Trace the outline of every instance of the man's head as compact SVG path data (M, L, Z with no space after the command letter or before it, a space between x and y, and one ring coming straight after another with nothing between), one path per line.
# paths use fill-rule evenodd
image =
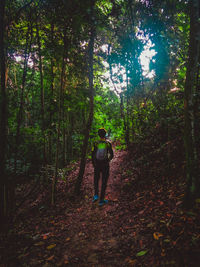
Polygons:
M98 131L98 134L100 138L105 138L106 134L106 130L104 128L100 128Z

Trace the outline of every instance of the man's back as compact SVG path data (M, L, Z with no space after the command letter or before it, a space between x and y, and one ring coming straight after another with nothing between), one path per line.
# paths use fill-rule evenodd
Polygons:
M110 142L106 140L105 135L106 137L106 130L102 128L98 130L98 132L100 139L99 141L94 143L93 149L92 152L92 161L94 168L94 189L95 193L93 198L93 202L97 201L99 198L99 187L98 189L100 176L102 177L102 183L100 199L99 205L101 206L107 203L108 201L104 199L107 183L109 176L109 163L112 159L114 155L113 156L113 151L112 146Z

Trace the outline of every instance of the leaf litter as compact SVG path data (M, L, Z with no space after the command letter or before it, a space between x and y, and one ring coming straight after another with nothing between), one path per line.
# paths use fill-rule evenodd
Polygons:
M84 194L78 198L71 200L72 186L77 176L77 168L73 170L67 178L68 185L62 180L58 182L57 202L54 208L48 205L48 197L50 193L48 189L35 201L26 203L16 221L12 231L6 240L3 261L10 266L86 266L112 267L119 266L176 266L197 266L200 261L200 219L199 198L196 202L196 211L185 212L181 207L184 190L184 182L182 176L177 172L178 177L172 177L168 176L152 179L152 177L158 177L164 167L160 165L158 171L151 161L148 165L152 164L151 179L145 167L135 163L139 157L133 148L132 155L126 151L115 151L115 157L111 164L111 170L107 190L108 204L101 208L96 204L92 204L93 186L93 171L91 161L87 163L82 189ZM44 210L39 207L46 207Z

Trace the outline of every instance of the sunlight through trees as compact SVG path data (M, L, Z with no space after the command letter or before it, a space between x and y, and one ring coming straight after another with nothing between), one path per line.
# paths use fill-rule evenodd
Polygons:
M80 190L86 162L98 128L104 127L108 130L110 138L119 148L131 149L132 144L141 144L141 151L146 140L157 136L156 146L151 149L160 149L174 140L176 136L183 136L184 118L187 130L185 132L186 150L187 158L182 154L182 165L185 166L187 161L187 176L194 165L197 173L199 139L198 135L199 123L199 17L194 11L199 5L198 1L160 1L122 0L50 1L26 1L1 1L0 49L1 67L1 134L1 158L0 162L1 180L0 190L1 198L1 215L7 217L12 212L13 200L11 196L20 183L28 183L38 178L41 183L51 184L52 192L52 203L55 203L56 185L61 173L72 163L81 159L80 173L76 189ZM173 165L172 156L169 150L166 158L169 170ZM188 178L190 182L195 180L195 188L199 186L199 180L196 175L195 178ZM199 190L195 190L195 199ZM171 91L175 87L180 90ZM11 181L13 186L9 188Z

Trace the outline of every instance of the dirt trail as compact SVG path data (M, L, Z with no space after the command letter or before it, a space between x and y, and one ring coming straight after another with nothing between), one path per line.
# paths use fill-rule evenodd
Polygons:
M120 194L121 180L120 172L126 152L117 152L110 166L110 175L108 183L106 197L110 202L102 207L99 207L97 201L94 205L92 202L93 190L93 168L90 162L87 166L83 184L85 195L85 199L77 209L66 215L66 220L70 222L70 217L73 218L69 226L71 234L70 235L70 240L69 244L65 244L65 253L64 258L72 264L80 266L123 266L118 262L119 260L113 254L114 250L120 252L119 249L117 237L117 231L116 227L118 227L116 221L120 220L119 219L115 209L119 206L118 199Z
M32 244L20 244L18 255L20 266L82 266L122 266L123 258L118 239L120 218L117 210L119 206L119 200L121 184L121 172L126 151L115 151L115 156L110 165L110 175L106 193L106 197L110 202L102 207L98 207L98 202L92 204L93 190L93 168L91 162L87 163L82 187L83 191L82 198L72 203L66 196L66 184L60 180L58 187L58 196L56 208L38 209L41 211L32 213L32 217L28 216L28 221L24 220L21 231L23 236L25 231L33 240ZM68 178L72 185L78 172L78 167Z
M4 251L8 264L2 267L55 267L59 266L102 267L143 267L147 266L160 267L179 267L188 266L195 267L199 266L200 258L199 248L200 242L199 234L200 224L199 212L193 213L184 212L180 207L183 188L179 180L158 179L153 183L136 174L134 167L134 160L124 151L116 151L115 156L111 163L106 197L110 202L102 207L92 203L93 192L93 169L91 162L87 162L81 196L75 199L71 194L79 169L78 163L65 180L59 180L58 186L56 206L50 207L50 190L43 190L36 200L27 202L15 226L15 234L11 234Z

